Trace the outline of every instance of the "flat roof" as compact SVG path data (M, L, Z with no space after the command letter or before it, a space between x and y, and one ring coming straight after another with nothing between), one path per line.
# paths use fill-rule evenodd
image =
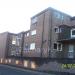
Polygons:
M61 11L51 7L49 7L44 10L33 16L30 18L32 19L37 16L42 15L40 14L44 13L49 10L53 10L61 13L70 17L72 17L72 16Z

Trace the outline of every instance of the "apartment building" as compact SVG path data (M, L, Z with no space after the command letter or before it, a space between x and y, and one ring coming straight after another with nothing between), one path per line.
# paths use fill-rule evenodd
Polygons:
M48 58L46 57L54 58L58 58L57 55L58 50L59 51L63 51L59 49L63 49L59 47L62 47L62 43L61 42L59 43L57 39L58 39L58 33L62 32L61 31L59 28L59 26L68 25L66 26L71 26L71 21L70 18L72 17L66 14L51 8L49 8L45 10L36 15L31 18L31 23L30 30L31 36L30 34L31 42L34 43L35 43L35 50L33 51L37 51L39 54L37 55L37 52L35 56L37 56L38 57L39 56L40 57L44 58L42 57ZM36 35L32 35L32 31L34 33L36 33Z
M69 15L57 10L50 7L46 9L32 17L31 20L30 30L16 34L11 33L7 32L0 34L0 42L3 42L0 45L0 52L1 50L0 55L1 61L3 60L2 58L6 59L10 59L8 60L9 62L13 60L14 61L13 64L15 63L18 64L20 63L22 66L28 67L35 68L39 66L41 66L45 63L48 63L51 59L55 58L59 59L57 58L71 58L71 59L75 57L74 48L75 50L75 41L74 43L75 37L75 17L72 17ZM4 61L8 62L5 60L4 60Z

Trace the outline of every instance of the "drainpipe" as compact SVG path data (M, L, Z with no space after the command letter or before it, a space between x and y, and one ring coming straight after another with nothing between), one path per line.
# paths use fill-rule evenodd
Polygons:
M24 41L24 32L22 32L22 36L21 47L21 57L23 57L23 53Z
M44 26L45 16L45 12L44 14L43 21L42 32L42 36L41 40L42 38L41 45L41 56L42 58L43 48L43 40L44 30Z
M9 52L9 42L10 38L9 40L10 35L9 37L10 33L8 32L7 31L7 35L6 39L7 37L6 42L5 53L5 58L8 58Z
M50 57L51 48L52 44L52 11L50 11L51 13L49 16L49 27L48 31L49 29L48 33L49 31L48 36L48 49L49 47L48 51L49 49L48 53L49 52L48 56Z

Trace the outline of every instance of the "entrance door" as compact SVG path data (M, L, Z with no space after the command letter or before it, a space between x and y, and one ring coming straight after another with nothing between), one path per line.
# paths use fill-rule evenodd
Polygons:
M74 45L69 45L68 56L68 58L73 58L74 56Z

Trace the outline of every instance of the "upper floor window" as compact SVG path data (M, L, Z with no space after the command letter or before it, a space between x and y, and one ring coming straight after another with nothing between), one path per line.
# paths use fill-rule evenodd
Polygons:
M30 50L34 50L35 48L35 43L31 43L30 46Z
M25 34L25 37L28 37L29 36L29 32Z
M63 16L62 14L58 12L54 12L55 17L61 20L65 19L64 18L64 14Z
M58 27L55 27L54 29L55 33L61 33L62 31L62 29Z
M58 51L62 51L62 44L60 43L58 43Z
M60 13L56 12L54 12L54 14L56 18L60 18L61 17Z
M75 37L75 29L71 29L71 37Z
M59 28L57 27L55 27L54 30L56 33L59 33Z
M12 36L12 44L16 44L16 36Z
M64 18L63 14L61 17L62 21Z
M29 36L29 33L25 34L28 36Z
M21 40L22 39L16 39L16 45L19 46L20 46Z
M34 31L31 31L31 35L35 35L36 34L36 30L32 30Z
M37 22L37 17L34 17L31 22L32 24Z

